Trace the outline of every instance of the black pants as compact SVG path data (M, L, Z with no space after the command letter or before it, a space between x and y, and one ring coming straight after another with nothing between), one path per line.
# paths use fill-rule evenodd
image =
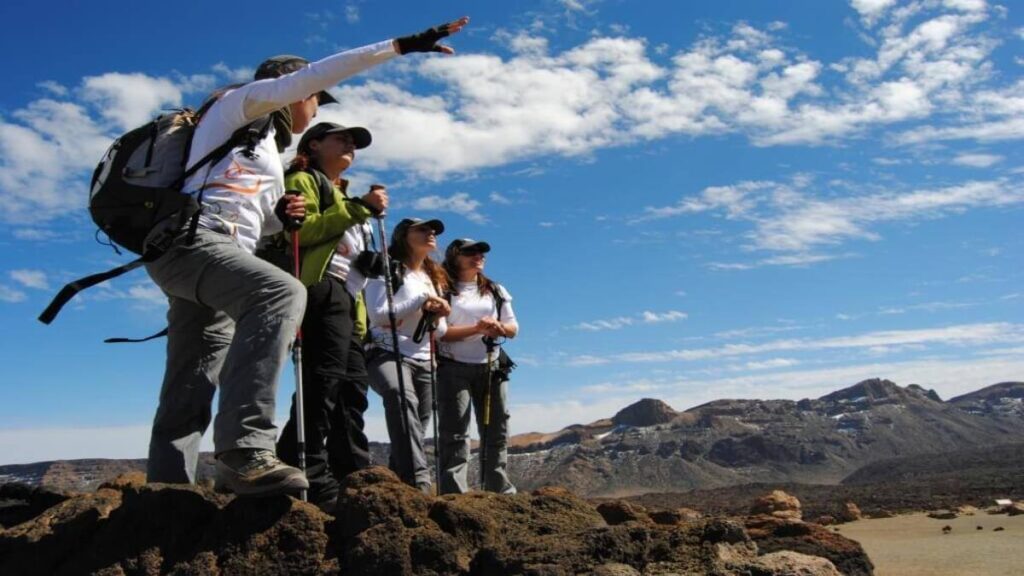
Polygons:
M369 466L370 458L367 438L364 432L364 414L368 406L367 396L368 380L365 358L361 344L354 339L355 302L339 279L329 276L320 282L308 288L307 306L302 325L303 345L303 365L306 471L310 484L309 498L313 502L325 501L337 495L339 480L352 472ZM290 417L277 444L278 455L286 463L297 466L296 409L293 395Z

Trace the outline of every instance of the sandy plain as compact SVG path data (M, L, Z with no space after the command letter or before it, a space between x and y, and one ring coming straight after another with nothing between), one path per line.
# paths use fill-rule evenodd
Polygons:
M1010 517L1004 514L993 515L980 511L972 515L946 520L929 518L923 513L908 514L890 518L861 520L839 526L839 533L861 543L874 564L876 576L1021 576L1024 571L1024 515ZM952 528L947 535L942 532L945 526ZM1003 531L993 531L1002 526Z

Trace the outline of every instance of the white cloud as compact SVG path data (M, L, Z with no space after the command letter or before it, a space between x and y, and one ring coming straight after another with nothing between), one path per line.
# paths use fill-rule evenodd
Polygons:
M452 212L460 215L475 223L481 224L487 222L487 218L477 211L480 206L480 202L470 197L467 193L460 192L453 194L447 198L436 195L425 196L417 199L412 203L412 207L417 210Z
M672 207L648 207L630 222L710 211L723 213L727 218L751 222L753 229L746 235L747 249L776 252L781 254L749 262L727 263L716 262L709 265L716 270L743 270L764 266L796 266L828 261L843 255L817 253L820 248L838 245L850 240L877 240L881 236L871 228L881 223L943 217L969 209L1005 206L1024 202L1024 191L1019 183L1006 180L974 181L946 187L899 192L892 191L836 197L811 193L800 188L812 183L795 179L793 184L766 182L742 182L736 185L709 187L696 196L685 197Z
M899 126L898 143L913 144L935 139L968 138L986 140L1024 138L1024 99L1020 85L998 86L991 55L998 43L982 25L992 16L981 1L916 2L902 7L882 0L856 0L854 7L862 17L883 23L865 33L874 34L878 51L868 56L823 63L785 44L786 27L773 22L762 29L740 22L725 33L709 33L675 53L668 64L652 61L646 39L622 33L615 37L597 36L560 52L551 47L542 27L496 37L514 49L510 58L480 53L414 60L388 68L401 77L393 81L355 79L334 90L342 104L321 110L323 120L373 125L376 143L363 161L370 170L396 169L437 181L449 175L550 156L585 158L596 150L673 136L742 135L758 146L835 144L879 127ZM67 190L87 176L112 131L143 123L159 108L181 105L184 94L208 88L217 77L207 74L156 76L112 72L87 78L62 101L42 99L0 120L0 199L5 221L17 220L20 212L38 221L52 216L54 207L70 200ZM34 193L26 209L17 207L10 197L31 179ZM248 79L251 69L232 69L222 63L213 66L213 73L233 79ZM415 79L431 81L438 88L433 94L413 93L406 88ZM719 198L732 218L748 209L741 201ZM649 215L657 217L694 209L683 203ZM567 10L587 9L586 2L567 0ZM41 158L66 159L58 169ZM67 127L71 136L53 129Z
M24 225L56 218L84 205L84 195L79 187L82 173L94 167L111 140L90 117L84 108L75 104L45 99L35 101L25 108L15 111L13 115L21 123L12 123L0 117L0 218L4 221ZM32 190L32 194L25 195L24 190Z
M489 194L489 198L492 203L504 205L509 205L513 203L511 199L497 192L492 192Z
M579 330L592 331L617 330L634 324L635 319L631 317L617 317L615 318L579 323L573 327Z
M211 67L214 72L233 83L238 82L246 82L253 79L255 72L255 68L249 67L230 68L227 64L220 62Z
M58 233L52 230L39 228L17 228L11 233L16 239L30 241L42 241L51 240L59 237Z
M111 72L98 76L84 78L82 86L82 99L96 107L101 117L112 122L120 129L127 130L146 123L162 109L182 106L183 89L169 79L151 77L141 73L127 74Z
M748 362L743 365L744 369L753 371L792 367L800 364L800 362L796 360L787 358L775 358L762 361L756 361Z
M685 319L689 316L684 312L672 310L671 311L661 312L644 311L634 316L622 316L608 319L596 320L577 324L571 327L574 329L586 331L594 331L617 330L640 323L647 324L653 324L674 322Z
M616 362L635 363L690 361L781 352L862 349L924 345L959 346L978 346L996 343L1019 342L1024 341L1024 325L1005 323L984 323L960 325L931 329L879 331L853 336L845 336L829 338L776 340L760 344L731 343L711 348L682 349L654 352L620 353L603 357L581 356L570 359L569 365L592 365Z
M872 24L878 20L886 10L895 4L897 0L851 0L852 7L860 14L865 23Z
M654 323L673 322L685 319L689 316L686 313L678 311L671 311L660 313L645 311L641 314L643 322L648 323Z
M41 270L18 269L10 271L11 278L23 286L29 288L44 290L49 289L46 273Z
M21 291L6 285L0 283L0 301L11 303L23 302L27 297L25 293Z
M41 87L52 95L58 97L63 97L67 95L69 91L65 86L55 81L49 80L37 83L37 86Z
M137 281L126 288L120 288L118 284L107 282L99 285L93 293L84 293L78 297L80 301L100 301L123 300L131 302L134 308L141 310L152 310L165 308L167 304L167 297L158 286L149 279L145 278Z
M345 6L345 17L347 22L352 24L360 22L360 11L358 6L353 4L349 4Z
M958 165L979 168L988 168L1002 161L1003 157L999 155L976 153L964 153L957 156L953 159L953 163Z

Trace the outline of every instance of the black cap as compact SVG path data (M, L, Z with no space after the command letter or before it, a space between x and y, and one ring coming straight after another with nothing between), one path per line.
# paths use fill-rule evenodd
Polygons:
M283 75L297 71L309 65L309 61L304 58L293 55L279 55L270 58L261 63L257 69L254 76L254 80L260 80L279 77ZM332 95L325 90L318 93L318 100L320 105L339 102Z
M447 259L453 259L457 255L464 255L474 253L486 253L490 251L491 247L487 242L474 240L469 238L461 238L452 241L448 246L445 253Z
M406 218L399 222L394 231L393 236L401 236L406 234L410 228L422 226L430 226L434 231L436 236L443 233L445 228L443 222L437 219L425 220L418 218Z
M368 147L372 141L371 133L366 129L361 127L346 127L339 124L328 122L321 122L309 128L302 136L297 147L299 152L309 153L308 144L315 140L320 140L331 134L340 133L348 133L352 138L356 149L362 149Z

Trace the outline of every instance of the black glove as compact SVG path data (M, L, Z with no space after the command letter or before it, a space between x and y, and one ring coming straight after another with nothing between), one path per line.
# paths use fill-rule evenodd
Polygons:
M346 200L352 203L356 204L365 208L370 212L373 217L378 217L383 213L378 210L360 197L355 197L353 198L347 198Z
M428 29L420 33L408 36L396 38L400 54L407 54L411 52L442 52L441 46L437 45L437 41L445 37L449 36L449 24L445 24Z
M384 260L382 256L379 252L364 250L358 254L352 262L352 267L366 278L381 278L385 276L384 264ZM404 284L403 277L404 270L402 264L395 260L391 260L391 280L393 293L397 292Z
M297 217L291 217L286 212L289 199L288 195L300 195L300 192L293 190L289 190L279 200L275 206L274 211L275 216L282 222L285 231L292 232L299 230L305 220L305 216Z
M365 250L358 254L352 263L354 269L367 278L381 278L384 274L384 262L380 252Z

